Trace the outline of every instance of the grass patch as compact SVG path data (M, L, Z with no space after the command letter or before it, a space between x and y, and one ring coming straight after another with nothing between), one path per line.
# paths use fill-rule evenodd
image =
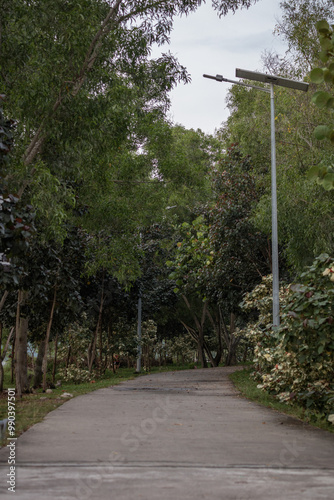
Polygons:
M160 372L182 370L193 368L193 365L170 365L159 367L153 367L149 372L135 373L133 368L121 368L114 374L107 371L104 377L97 380L93 383L72 384L63 382L61 386L56 388L49 394L43 393L42 389L37 389L34 393L23 395L22 399L16 399L15 404L16 409L15 432L15 437L17 437L28 429L33 425L41 421L51 411L62 405L72 397L64 398L61 395L66 392L71 394L75 397L100 389L116 385L124 381L133 379L139 376ZM8 418L8 405L7 392L0 394L0 420ZM5 375L4 382L4 388L13 387L10 381L10 377ZM7 439L0 443L0 447L4 445Z
M235 372L230 375L230 378L243 396L257 403L302 420L306 423L333 433L334 431L334 426L326 420L322 414L313 412L311 414L301 406L295 405L289 405L280 402L272 395L267 392L257 388L257 382L251 378L252 367L247 369Z

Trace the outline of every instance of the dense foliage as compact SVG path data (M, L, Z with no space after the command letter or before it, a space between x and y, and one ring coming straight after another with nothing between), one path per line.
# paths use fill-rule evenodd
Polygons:
M314 262L300 277L300 281L282 289L280 297L283 307L281 328L272 331L270 327L271 300L268 295L271 283L270 277L264 279L262 283L246 296L242 307L249 309L256 308L259 312L258 321L247 329L246 335L254 346L256 377L260 382L260 387L276 395L282 401L289 403L297 402L309 410L317 409L328 417L334 413L334 337L333 333L334 315L334 259L323 253Z
M321 47L321 51L319 57L324 66L313 69L310 74L311 81L316 84L327 84L326 87L332 88L334 83L334 35L333 24L331 27L326 20L321 20L316 25ZM317 182L323 186L327 190L334 189L334 171L332 158L326 158L320 165L312 167L308 174L310 178L316 178ZM325 90L319 90L312 95L312 100L317 107L321 109L325 108L330 110L332 115L334 107L334 100L333 93L330 93ZM332 123L327 125L318 125L313 133L318 140L328 139L334 145L334 129ZM332 163L328 164L329 160Z

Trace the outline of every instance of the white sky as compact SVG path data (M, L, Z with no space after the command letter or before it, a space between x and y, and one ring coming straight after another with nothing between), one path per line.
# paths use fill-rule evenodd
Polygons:
M206 4L201 6L196 13L175 20L174 29L171 35L171 44L155 50L152 55L156 57L162 52L169 51L174 54L191 75L192 81L186 85L181 84L171 93L172 105L170 116L174 123L179 123L188 128L201 129L207 133L213 133L228 116L225 100L229 84L203 78L203 73L212 75L221 74L226 78L235 80L235 68L239 68L263 72L261 57L265 50L269 51L273 50L284 55L286 48L281 39L273 34L276 21L280 17L279 0L260 0L248 10L243 9L220 19L211 4L211 0L207 0Z

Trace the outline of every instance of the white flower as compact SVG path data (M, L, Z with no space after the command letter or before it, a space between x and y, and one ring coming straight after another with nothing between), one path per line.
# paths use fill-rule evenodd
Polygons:
M334 414L330 414L332 415L329 415L328 420L330 422L334 425Z
M326 275L330 274L331 270L328 268L327 267L323 273L323 276L328 276Z

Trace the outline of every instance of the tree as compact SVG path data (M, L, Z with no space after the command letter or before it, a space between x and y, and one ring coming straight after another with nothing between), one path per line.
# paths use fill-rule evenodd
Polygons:
M0 276L1 280L0 285L3 292L0 311L3 307L9 291L13 286L17 285L25 272L24 259L26 251L29 246L28 241L34 229L32 207L28 206L24 207L19 197L11 192L4 177L0 176L0 229L1 233L0 248ZM19 396L28 389L27 370L27 320L26 315L20 315L26 304L26 295L24 291L19 291L17 305L16 331L15 338L16 342L15 359L16 385ZM0 166L4 175L10 171L11 158L9 154L13 145L13 134L14 122L5 118L0 107ZM2 94L1 99L5 98Z
M22 259L29 245L29 240L35 229L34 224L35 214L31 206L24 206L15 192L11 191L5 179L6 174L10 173L12 157L11 157L14 140L15 121L8 119L4 116L3 110L0 106L0 166L1 170L0 183L0 244L1 288L5 288L14 284L18 284L22 269L23 264ZM2 95L0 101L6 97Z
M325 90L319 90L313 94L312 99L313 103L319 108L323 110L330 110L331 114L331 123L333 119L334 98L332 93L326 92L334 85L334 34L333 25L331 28L326 20L321 20L316 25L317 30L321 47L321 51L319 57L325 66L315 68L311 71L310 76L311 81L316 84L325 84ZM326 158L318 165L313 166L308 173L309 178L314 179L327 190L334 190L334 177L333 158ZM315 137L319 140L327 139L334 145L334 127L332 123L329 125L318 125L314 132Z
M65 222L73 217L75 208L80 211L80 225L91 230L93 245L98 248L95 270L103 266L123 280L135 278L139 270L133 251L138 235L138 227L148 220L158 205L161 214L165 184L178 182L177 164L163 161L157 154L153 139L158 137L161 144L170 133L164 116L169 105L168 92L180 81L189 81L186 71L170 53L154 61L149 59L151 44L168 42L174 16L186 14L197 9L201 2L197 0L157 1L63 0L59 2L46 0L2 2L0 53L0 73L2 92L8 95L8 114L17 120L17 137L10 170L6 171L5 182L24 206L34 206L39 224L41 241L63 241L66 236ZM28 322L27 304L29 299L26 289L20 289L17 310L17 327L25 354ZM252 0L226 0L213 3L219 14L251 5ZM24 366L22 372L22 387L26 385ZM153 178L159 162L159 176Z
M191 224L186 222L177 228L179 235L174 258L169 264L174 269L170 277L176 281L176 291L181 294L188 310L192 317L193 325L182 321L189 333L197 339L200 356L204 361L204 350L214 366L218 364L221 357L223 345L227 350L226 364L233 364L236 359L236 351L239 341L234 335L237 318L240 313L239 304L246 290L251 290L254 286L269 269L269 245L266 237L255 229L250 219L251 211L257 198L254 181L248 171L252 168L248 157L243 158L236 147L232 147L225 156L213 170L212 177L214 199ZM216 359L212 356L209 345L205 340L207 320L217 339L212 345L217 354Z
M15 0L4 6L1 27L2 33L0 59L2 85L9 95L10 111L18 121L18 136L15 166L11 173L11 183L20 195L24 194L31 204L38 208L38 216L46 219L47 236L65 237L62 228L72 206L74 194L88 209L89 216L81 222L94 227L104 219L109 228L111 221L117 224L113 239L116 255L126 254L124 242L133 232L133 227L144 221L133 217L134 213L144 218L155 209L162 192L157 193L158 178L153 182L156 161L160 160L161 174L177 183L176 164L171 172L171 163L163 162L161 158L152 156L154 139L166 140L169 131L161 125L169 104L168 93L179 80L188 81L186 70L169 53L154 61L149 59L150 47L155 43L161 44L168 40L174 16L185 14L197 9L201 2L193 0L180 0L176 2L128 1L101 2L68 0L63 2ZM250 0L227 0L213 3L220 14L251 4ZM145 154L140 153L148 145L151 150ZM125 269L131 261L132 254L123 267ZM139 208L130 212L134 204Z
M330 252L332 247L332 225L333 209L331 193L326 193L318 186L307 179L307 173L312 165L318 165L322 158L331 155L331 145L319 142L313 135L314 128L321 118L321 111L310 102L310 96L304 93L278 87L275 91L276 97L276 114L275 119L276 137L278 215L278 229L281 257L286 260L292 272L312 263L313 259L321 252ZM270 238L271 232L270 140L270 114L268 96L254 89L249 90L235 85L230 92L229 103L231 114L220 134L227 148L232 143L237 143L243 156L249 155L253 166L252 175L256 183L256 188L260 196L259 201L253 212L253 224ZM284 72L284 63L277 68L277 73L286 76L292 76Z
M275 33L279 36L283 37L288 44L288 56L290 56L290 70L294 72L295 77L302 77L309 72L313 66L318 54L318 50L317 35L315 25L318 20L323 18L330 19L333 14L333 7L332 0L290 0L290 1L281 1L280 6L282 14L281 19L279 19L275 28ZM284 66L288 62L285 57Z
M240 308L240 303L243 295L247 290L251 290L254 286L270 269L271 263L269 238L255 227L252 218L252 212L258 200L259 196L252 174L251 158L242 156L237 146L232 145L214 173L213 182L216 196L215 203L208 212L207 217L209 228L208 234L209 246L211 250L212 260L202 269L200 278L203 282L208 300L219 305L221 310L220 316L229 318L229 331L223 329L227 350L226 364L233 364L236 360L237 347L241 339L234 334L237 323L241 324L243 320Z
M139 2L116 0L112 2L77 1L69 0L58 3L47 1L26 2L25 0L15 0L3 10L2 31L3 35L1 54L4 62L9 49L12 56L2 68L6 73L5 82L8 89L15 82L14 86L11 90L12 101L18 112L20 104L25 103L22 112L25 126L28 130L25 140L25 165L31 164L45 141L52 133L52 124L60 108L68 108L78 96L82 89L101 92L110 79L116 77L118 71L130 77L135 74L137 79L145 78L146 59L153 43L161 44L167 41L172 27L173 18L178 15L187 14L197 9L201 2L197 0L179 0L172 2L144 0ZM170 89L182 74L174 60L165 54L158 65L153 66L155 81L160 85L165 85ZM212 3L220 15L225 15L230 9L234 11L239 7L249 7L255 0L217 0ZM28 90L24 99L18 89L22 88L23 82ZM28 134L32 134L31 141Z
M255 283L270 270L270 245L267 237L255 228L251 218L252 211L256 204L259 197L252 174L251 158L242 156L237 146L232 145L214 173L213 181L216 197L215 204L208 213L207 218L209 226L208 238L213 258L212 263L206 268L203 277L207 285L207 297L225 306L229 312L237 314L240 301L243 293L253 288Z

